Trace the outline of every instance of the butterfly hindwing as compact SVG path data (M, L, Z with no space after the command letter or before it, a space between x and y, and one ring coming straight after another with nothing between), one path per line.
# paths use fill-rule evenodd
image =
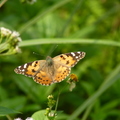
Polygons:
M56 71L55 73L54 80L55 84L57 82L61 82L62 81L70 74L71 68L61 65L60 65Z

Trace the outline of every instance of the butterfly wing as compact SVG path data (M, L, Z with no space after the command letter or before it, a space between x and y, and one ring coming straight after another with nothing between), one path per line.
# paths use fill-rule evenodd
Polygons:
M18 74L22 74L29 77L33 77L34 81L42 85L49 85L53 83L51 76L49 75L47 71L48 67L46 65L46 60L40 60L36 61L28 63L25 64L17 67L14 71Z
M77 64L80 59L84 58L85 54L85 52L73 52L69 53L63 54L57 56L53 58L54 63L56 67L55 70L56 68L56 72L54 78L54 82L60 82L64 80L70 73L71 71L71 67L73 67Z
M72 52L70 53L62 54L57 56L53 58L53 62L54 61L60 62L59 63L64 65L68 67L74 67L78 62L80 60L85 57L85 52Z
M40 60L36 61L24 64L25 65L18 66L17 69L16 67L14 71L18 74L22 74L28 76L29 77L33 77L42 67L45 63L45 60Z
M71 72L71 68L67 67L63 65L61 65L58 67L57 68L54 75L53 80L55 83L63 81L70 73ZM58 63L58 65L59 65L59 64Z
M33 77L34 81L42 85L46 85L47 86L54 83L51 76L46 72L47 71L43 69L41 70Z
M24 65L19 66L14 70L17 74L21 74L25 75L29 77L33 77L34 81L35 81L40 84L45 85L49 85L57 82L61 82L63 80L70 74L71 68L72 66L73 68L76 63L77 65L77 63L80 59L84 58L85 54L85 52L72 52L70 53L62 54L55 57L53 59L51 57L51 60L46 62L46 60L40 60L24 64ZM48 63L52 60L53 62L54 63L50 66Z

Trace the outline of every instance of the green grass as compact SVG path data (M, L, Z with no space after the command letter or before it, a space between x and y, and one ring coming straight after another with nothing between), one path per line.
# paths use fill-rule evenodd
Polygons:
M57 38L53 39L49 38L48 39L40 38L42 39L37 39L27 40L20 43L20 47L28 46L35 45L50 44L81 44L79 45L83 44L86 45L84 44L90 45L88 44L97 45L95 44L99 45L103 45L112 46L120 47L120 42L118 42L111 40L106 40L100 39L102 40L96 39L77 39L73 38L75 39L61 38Z

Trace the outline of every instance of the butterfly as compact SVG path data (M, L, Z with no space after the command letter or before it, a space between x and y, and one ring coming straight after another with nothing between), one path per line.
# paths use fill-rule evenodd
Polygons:
M46 60L38 60L28 63L25 64L17 67L14 71L18 74L22 74L26 76L31 77L35 80L34 81L42 85L46 85L46 86L50 85L54 83L57 83L62 81L69 75L71 71L71 67L74 67L78 62L80 60L85 57L86 52L82 52L78 51L80 52L73 52L62 54L59 55L53 58L52 58L49 56L46 57Z

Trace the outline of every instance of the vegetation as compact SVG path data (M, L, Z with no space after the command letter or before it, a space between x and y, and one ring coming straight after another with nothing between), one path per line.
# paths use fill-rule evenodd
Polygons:
M39 0L30 4L33 0L18 0L13 1L0 0L0 27L8 29L11 31L16 31L20 33L20 35L16 34L19 40L13 37L12 39L8 36L2 37L2 31L0 31L0 120L12 120L17 117L24 119L31 117L38 120L49 119L45 116L49 116L49 112L53 112L53 117L49 118L51 120L120 120L120 92L119 88L120 84L120 1L118 0L44 0L45 1ZM18 66L32 61L45 59L48 55L52 57L56 56L62 53L74 52L77 51L82 51L86 52L86 56L72 69L72 73L74 73L79 80L76 84L76 86L71 92L69 89L70 85L66 82L69 78L59 83L48 86L43 86L34 82L33 79L25 76L16 74L13 70ZM53 98L48 99L51 94ZM22 40L20 43L20 37Z

